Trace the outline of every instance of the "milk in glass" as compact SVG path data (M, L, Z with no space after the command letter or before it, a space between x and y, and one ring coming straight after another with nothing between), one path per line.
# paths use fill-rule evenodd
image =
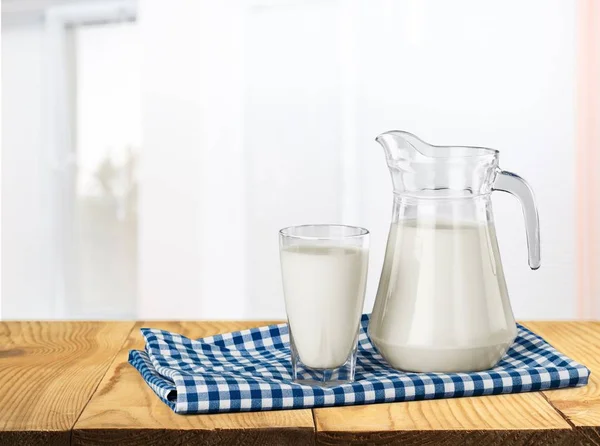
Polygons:
M362 247L348 246L335 246L302 244L288 246L281 249L281 265L286 309L290 328L296 350L302 363L307 366L316 369L331 369L339 367L345 363L355 347L364 300L368 262L368 250Z

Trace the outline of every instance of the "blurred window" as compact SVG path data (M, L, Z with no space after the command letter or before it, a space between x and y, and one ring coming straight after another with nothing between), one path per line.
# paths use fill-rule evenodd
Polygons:
M138 42L138 27L134 21L110 24L76 26L73 31L75 58L75 134L76 170L73 237L71 270L67 269L68 282L72 285L68 297L70 316L81 317L134 317L137 291L137 164L141 143L140 54Z

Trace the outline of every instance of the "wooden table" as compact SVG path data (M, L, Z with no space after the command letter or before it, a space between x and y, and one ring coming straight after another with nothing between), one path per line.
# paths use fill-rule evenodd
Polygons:
M217 444L253 445L316 444L474 444L600 444L600 322L530 322L527 326L544 337L559 350L588 366L593 373L586 387L532 393L334 408L209 415L176 415L155 396L136 371L127 362L128 350L144 347L138 328L149 326L180 332L193 338L262 325L268 322L154 322L0 322L0 444L47 445L78 444L150 445Z

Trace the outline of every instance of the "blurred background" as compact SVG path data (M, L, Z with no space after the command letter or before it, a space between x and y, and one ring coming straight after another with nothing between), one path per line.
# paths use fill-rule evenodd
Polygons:
M452 0L105 0L2 0L2 254L0 315L1 319L233 319L284 318L276 231L284 226L314 222L362 225L372 230L370 266L365 312L372 307L382 264L392 204L392 187L382 150L373 139L390 128L407 130L434 144L478 145L499 149L502 168L516 172L528 180L537 196L541 224L542 268L534 272L528 268L524 225L519 202L507 194L495 193L493 199L499 243L514 312L518 319L600 318L600 72L600 2L592 0Z

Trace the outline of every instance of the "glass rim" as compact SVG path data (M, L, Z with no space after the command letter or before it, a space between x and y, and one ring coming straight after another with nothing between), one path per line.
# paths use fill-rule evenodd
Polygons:
M305 240L339 240L364 237L370 234L369 230L363 227L340 224L305 224L303 225L295 225L286 227L279 230L280 236L289 238ZM291 230L305 228L312 228L310 227L319 228L342 228L355 230L355 233L344 235L327 236L307 235L290 234Z
M500 154L499 150L487 147L466 145L437 145L428 143L421 138L410 132L403 130L393 130L380 134L374 139L379 142L379 138L386 134L395 132L407 135L432 148L437 149L466 149L483 152L481 153L477 153L460 155L456 155L432 157L427 157L428 159L421 161L426 163L433 162L439 162L440 159L457 159L480 158L493 158L497 160Z

